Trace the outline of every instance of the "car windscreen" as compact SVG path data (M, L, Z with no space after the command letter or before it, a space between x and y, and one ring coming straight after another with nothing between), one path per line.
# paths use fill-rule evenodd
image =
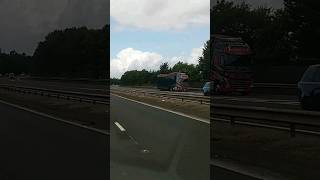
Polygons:
M306 72L304 74L301 80L303 82L320 82L320 67L312 67L308 68Z
M224 66L250 66L251 64L251 59L249 55L240 55L242 56L236 55L226 55L224 58Z

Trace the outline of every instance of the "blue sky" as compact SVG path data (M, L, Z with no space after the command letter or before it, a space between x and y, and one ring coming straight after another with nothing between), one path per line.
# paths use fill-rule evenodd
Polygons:
M210 4L210 0L177 0L173 1L169 0L111 0L111 16L110 20L111 30L110 42L111 46L111 77L115 77L120 78L123 73L128 70L157 70L162 63L169 62L171 66L180 60L189 63L196 64L198 58L202 53L202 48L204 44L210 37L209 14Z
M119 31L114 29L116 25L117 27L117 23L111 19L111 42L110 40L111 48L111 58L116 58L117 53L124 49L128 47L144 51L148 51L157 52L167 57L171 57L173 56L180 55L183 53L190 53L193 48L203 46L204 42L208 40L209 34L209 26L196 27L192 27L179 31L166 31L162 32L149 30L142 30L130 28Z

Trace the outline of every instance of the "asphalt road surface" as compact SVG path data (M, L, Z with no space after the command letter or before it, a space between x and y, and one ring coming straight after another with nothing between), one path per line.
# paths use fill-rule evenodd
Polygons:
M0 140L1 144L0 149L0 179L9 180L51 180L64 179L69 180L73 179L82 180L86 180L90 179L97 180L106 180L109 175L109 166L108 162L109 154L109 135L100 133L64 123L47 118L0 103Z
M245 96L239 95L233 94L235 95L214 95L213 98L213 103L220 104L242 105L243 106L254 106L274 108L289 109L297 109L301 110L300 104L297 100L297 96L293 95L283 95L285 94L278 95L272 94L267 94L263 93L265 94L253 94ZM117 87L113 86L112 89L117 90L117 89L122 90L120 89L127 90L145 90L149 92L161 92L157 89L149 89L137 88L121 87ZM176 94L190 95L203 96L203 94L199 92L174 92ZM173 93L167 91L163 91L163 93L167 92L168 93Z
M112 95L111 98L111 140L111 147L110 151L111 159L111 180L138 180L142 179L163 180L163 179L170 180L208 180L210 176L209 160L210 156L210 137L209 124L154 108L134 102Z

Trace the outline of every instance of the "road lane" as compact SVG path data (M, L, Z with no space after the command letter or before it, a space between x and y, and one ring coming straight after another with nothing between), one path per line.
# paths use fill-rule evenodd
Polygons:
M100 180L107 180L109 167L108 162L109 136L104 134L85 129L57 121L6 105L0 103L0 140L1 144L0 153L0 170L5 178L16 180L23 180L27 179L40 180L72 179L83 180L91 179Z
M110 152L111 156L111 179L170 179L174 180L178 179L195 180L193 179L205 180L209 179L210 137L209 125L208 124L151 107L123 99L112 95L111 98L111 148ZM122 132L115 122L121 125L126 130Z

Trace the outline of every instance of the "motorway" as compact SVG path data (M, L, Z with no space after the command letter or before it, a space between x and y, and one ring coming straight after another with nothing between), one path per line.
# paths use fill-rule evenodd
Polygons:
M247 96L232 95L226 96L218 95L214 96L214 103L219 104L235 104L245 106L254 106L275 108L288 109L297 109L295 110L301 109L298 100L297 102L297 97L293 94L287 94L289 95L281 94L273 94L273 95L262 93L264 94L254 94ZM88 93L99 94L107 94L107 85L100 85L80 83L70 83L55 81L41 81L24 79L13 81L9 81L5 79L0 78L0 83L5 84L19 85L24 86L28 86L42 88L46 88L60 90L75 91ZM111 89L128 90L140 90L154 92L160 92L156 89L136 88L131 88L121 87L112 86ZM191 95L202 96L202 93L198 92L178 92L175 94L184 94Z
M210 139L209 124L161 110L131 101L112 95L111 98L111 147L110 151L111 159L111 180L147 179L190 180L198 179L201 180L207 180L210 176L209 164L210 154ZM120 123L122 128L118 128Z
M109 167L107 163L109 144L109 134L103 133L62 122L14 107L0 102L0 112L1 116L0 127L0 140L1 144L0 153L0 179L13 180L23 180L27 179L38 180L49 180L66 179L89 180L87 179L103 180L107 179Z
M216 104L228 104L245 106L264 107L287 109L301 109L300 104L297 100L296 96L291 94L287 95L283 94L272 94L274 95L266 94L258 94L257 93L250 95L246 96L236 95L214 95L213 99L213 103ZM121 90L136 92L142 91L154 93L159 93L160 91L156 89L135 88L121 87L111 87L111 89L122 91ZM165 91L161 93L165 93L176 94L195 96L199 96L201 97L204 95L200 92L165 92Z
M112 95L110 108L111 112L110 129L111 136L110 147L111 162L110 166L111 174L111 179L115 180L136 179L169 179L177 180L182 179L208 179L210 171L209 169L210 139L209 124L151 107ZM296 101L296 97L292 95L270 95L260 94L262 95L240 96L215 96L214 102L222 104L231 104L290 109L300 109L299 103ZM69 83L38 81L29 80L11 81L5 80L1 83L28 86L91 93L104 94L107 92L105 86L79 83ZM251 178L227 170L218 168L215 172L215 180L226 179L222 177L228 177L247 180ZM201 95L200 93L188 92L187 94ZM18 117L18 113L12 112L8 114L14 114ZM150 91L156 91L158 90L144 89ZM43 125L37 125L39 128Z

